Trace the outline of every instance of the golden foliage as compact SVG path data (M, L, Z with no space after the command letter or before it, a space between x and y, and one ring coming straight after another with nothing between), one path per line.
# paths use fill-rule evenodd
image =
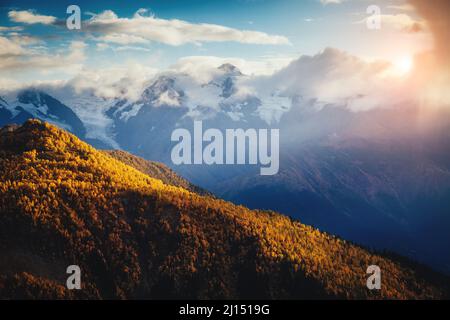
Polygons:
M447 278L432 274L425 275L418 266L374 253L273 212L253 211L241 206L166 184L143 173L82 142L72 135L49 124L32 119L14 130L0 131L0 255L6 260L12 247L38 259L42 268L33 268L31 263L18 263L10 267L0 264L0 298L7 298L15 288L23 297L96 298L320 298L381 299L440 298L448 293L442 284ZM79 293L69 293L64 287L65 267L71 264L79 264L83 273L83 290ZM381 291L369 291L366 287L366 267L373 264L381 266L383 283Z

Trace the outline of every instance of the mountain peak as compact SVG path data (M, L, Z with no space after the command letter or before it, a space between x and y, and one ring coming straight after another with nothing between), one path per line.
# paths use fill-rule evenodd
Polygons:
M20 103L33 104L39 106L39 105L43 105L45 103L45 99L48 95L43 92L39 90L34 88L30 88L30 89L23 90L18 93L17 98Z
M0 97L0 104L6 104L7 105L8 104L6 100L1 96Z
M14 109L15 112L14 117L10 116L6 123L10 122L22 124L28 119L36 118L56 124L61 127L70 131L80 137L85 137L86 129L83 123L76 113L69 107L64 104L60 101L39 89L31 88L18 92L16 100L10 104Z
M66 149L78 154L82 154L85 150L90 148L90 146L81 141L75 136L66 131L48 123L37 119L28 119L21 126L13 125L3 127L0 136L0 149L1 149L7 152L27 152L33 150L40 150L43 152L56 152L60 149Z
M234 65L229 63L225 63L217 68L225 73L235 75L242 75L241 71Z
M165 75L161 75L147 88L143 92L141 97L141 101L153 103L159 106L160 105L179 106L181 98L184 96L184 92L176 88L176 82L175 78Z

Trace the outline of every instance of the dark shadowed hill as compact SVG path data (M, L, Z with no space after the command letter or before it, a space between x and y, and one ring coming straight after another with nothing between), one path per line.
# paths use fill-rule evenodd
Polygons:
M412 263L374 253L276 213L257 211L165 184L93 148L72 135L51 125L30 119L23 126L0 131L0 298L280 298L318 298L381 299L440 298L448 296L448 279ZM82 290L70 291L65 288L66 267L73 264L79 265L82 272ZM382 291L369 291L366 287L366 268L374 263L382 269Z

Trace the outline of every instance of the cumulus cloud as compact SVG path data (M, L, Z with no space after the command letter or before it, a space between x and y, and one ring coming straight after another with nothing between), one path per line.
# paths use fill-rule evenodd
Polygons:
M9 17L11 21L28 24L43 24L47 25L55 23L57 19L54 16L42 15L36 13L32 10L28 10L18 11L13 10L8 12L8 17Z
M208 84L222 78L223 71L217 68L222 64L229 63L238 67L245 75L236 79L236 92L230 99L243 100L250 96L260 98L264 103L265 112L269 114L285 112L279 108L290 106L290 100L311 105L317 110L329 105L346 108L356 112L381 107L393 106L413 98L408 88L405 78L393 73L394 66L386 62L367 62L352 55L336 49L329 48L314 56L302 56L294 60L287 57L270 75L258 74L255 70L266 70L266 64L271 60L250 61L239 58L228 58L209 56L195 56L182 58L174 65L162 72L142 64L132 63L104 68L89 69L85 67L78 71L74 77L66 82L66 88L71 88L73 95L90 95L106 99L125 98L132 100L137 100L145 87L158 75L165 74L176 76L185 93L191 98L190 107L195 108L196 104L207 104L211 107L217 107L220 101L220 89ZM81 44L72 44L72 57L82 60ZM274 103L267 104L268 100Z
M113 66L105 68L89 68L85 67L74 77L67 82L66 86L72 88L76 94L91 94L94 96L106 99L115 99L113 98L136 100L141 94L148 81L153 78L158 71L158 69L132 62L121 65Z
M175 19L170 20L159 18L152 16L143 16L143 10L140 8L132 18L120 18L112 10L107 10L99 14L95 15L84 23L84 30L94 33L99 35L99 40L109 42L124 44L138 43L155 41L174 46L182 45L187 43L218 42L231 41L249 44L257 44L286 45L291 43L286 37L278 35L270 35L263 32L244 30L240 30L215 24L205 24L207 23L196 24L181 20Z
M401 11L409 11L407 12L415 11L414 6L413 6L410 4L404 3L406 4L389 5L386 7L389 9Z
M24 50L20 45L13 41L5 37L0 36L0 56L3 59L14 57L18 56L24 53Z
M383 25L387 25L393 28L401 31L412 32L419 32L425 30L423 22L412 19L409 15L405 14L397 14L395 15L381 15L381 20Z
M383 61L366 61L338 49L328 48L313 56L304 55L277 69L274 73L267 75L240 76L234 79L236 90L232 97L225 99L227 103L233 101L238 104L250 97L257 97L263 103L258 110L263 119L270 123L279 119L282 114L291 108L292 104L306 106L312 110L319 110L327 106L332 106L358 112L379 108L387 108L410 102L415 102L416 96L411 93L409 77L399 73L391 63ZM213 90L221 90L207 84L220 81L222 71L217 67L226 62L235 65L245 74L244 70L251 62L235 58L227 58L198 56L182 58L171 69L172 74L181 75L179 82L188 97L197 97L191 104L190 108L195 110L196 102L217 109L220 102L220 94Z
M211 80L219 71L217 67L227 63L234 65L243 73L247 75L270 75L288 65L295 58L291 56L263 56L258 59L251 60L234 57L201 56L189 56L179 59L176 64L172 65L170 70L185 73L190 75L199 82L205 83Z
M379 107L390 106L400 103L408 97L405 79L393 73L393 66L386 62L367 62L357 57L336 49L328 48L315 56L303 56L291 63L286 67L269 77L263 77L253 80L250 84L256 88L255 92L277 92L282 96L291 97L304 103L312 103L316 110L328 105L348 108L354 111L363 111Z
M381 14L380 16L382 28L389 28L395 30L404 32L413 33L424 31L426 29L423 21L412 19L408 14L402 13L400 14ZM371 17L368 17L356 22L358 24L366 24L366 21Z
M10 33L9 35L9 39L13 42L21 46L27 46L37 44L42 42L42 40L38 38L32 36L20 34L21 33Z
M114 147L119 148L116 142L112 139L109 131L113 121L105 115L105 111L111 106L116 103L118 99L128 99L133 102L138 99L145 87L149 85L149 81L154 77L158 70L144 65L131 62L127 62L123 64L108 67L90 68L86 67L80 68L72 78L68 80L52 80L38 81L32 80L25 82L19 82L9 78L0 77L0 93L14 100L17 92L25 88L33 88L41 90L51 95L73 109L83 122L88 130L88 137L102 140Z
M0 61L0 69L2 73L13 72L19 70L23 72L34 70L43 71L47 72L54 69L64 69L69 72L71 68L78 67L85 59L85 50L86 44L80 41L72 41L69 46L64 52L54 53L41 52L37 50L23 46L19 43L24 39L18 38L16 42L11 39L0 37L0 54L2 58Z
M392 72L393 66L386 62L368 62L339 50L329 48L316 55L299 57L293 61L293 57L264 57L254 60L248 60L234 57L192 56L183 58L170 68L170 72L189 74L189 81L200 83L207 83L219 73L217 67L225 63L230 63L238 67L247 76L239 84L239 95L273 96L296 99L300 101L308 101L318 109L327 105L342 106L355 111L359 111L398 104L415 97L411 92L415 92L404 77ZM209 41L236 41L246 43L270 43L275 44L288 43L287 38L253 31L244 31L211 24L193 24L185 21L159 19L153 16L143 16L141 10L131 18L120 18L112 11L105 11L88 19L84 25L84 30L92 33L97 42L97 50L149 50L143 46L134 46L154 41L158 41L171 45ZM0 36L0 68L4 70L65 68L76 65L78 74L67 84L77 92L90 92L96 96L107 98L125 97L136 100L147 82L158 71L141 64L114 66L103 69L92 69L80 68L84 58L85 44L75 41L66 52L48 53L33 52L25 46L30 39L15 37L7 38ZM439 63L441 77L448 78L449 36L449 26L446 12L447 1L436 0L441 6L435 9L418 0L412 0L418 11L426 21L435 38L435 54ZM425 21L414 19L405 14L383 15L383 23L402 31L413 31L413 26L418 23L423 26ZM208 98L199 94L199 100Z

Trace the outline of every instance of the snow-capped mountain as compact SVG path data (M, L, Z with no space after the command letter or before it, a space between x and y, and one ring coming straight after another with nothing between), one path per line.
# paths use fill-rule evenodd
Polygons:
M271 119L272 115L265 114L265 107L278 99L284 111L288 111L290 107L289 102L285 108L281 102L286 97L280 97L278 92L273 92L270 98L272 102L267 102L254 91L250 90L249 77L241 73L238 68L230 64L225 64L211 70L208 78L200 80L192 75L174 72L162 74L155 78L136 101L122 99L106 111L106 115L113 120L111 131L118 145L149 159L158 159L166 163L170 161L171 133L177 128L192 128L194 120L204 120L204 128L268 128L277 124L277 119Z
M106 111L117 104L122 99L118 98L109 98L99 97L89 92L73 92L69 91L69 93L63 92L65 93L54 92L55 96L66 105L70 107L83 123L86 128L86 140L93 142L96 147L104 149L120 149L120 147L116 141L112 129L114 120L106 114Z
M440 142L435 142L442 128L449 127L449 123L444 121L435 129L426 132L413 125L421 112L413 107L356 112L330 105L317 110L312 105L315 100L306 100L297 95L287 96L281 87L269 87L265 90L252 90L253 81L230 64L217 68L208 81L200 82L185 74L164 75L155 79L137 102L122 101L107 112L114 122L113 131L120 146L145 158L164 162L191 181L229 200L255 208L278 210L326 230L355 241L379 248L389 248L445 269L450 259L437 259L445 250L437 244L446 238L444 229L436 227L434 236L430 237L428 226L435 220L443 221L441 225L450 226L450 220L443 214L450 206L440 200L450 196L450 157L436 156L435 151L450 141L448 136ZM280 128L280 173L273 177L261 177L256 166L219 166L197 165L173 166L170 157L172 145L170 138L174 128L192 129L194 120L202 120L204 129L215 128L222 130L233 128ZM433 205L433 216L423 214L422 209ZM411 241L411 234L420 235L421 241ZM412 125L399 126L397 119L401 119ZM412 161L411 165L405 166L404 161ZM430 245L424 250L423 241ZM431 147L434 143L440 144L437 148ZM434 186L427 184L434 180Z
M57 125L69 131L82 138L86 135L86 130L83 123L71 109L53 97L39 90L29 89L17 93L17 95L10 97L9 102L6 101L6 98L2 98L0 102L0 115L2 123L15 123L20 124L31 118L37 118Z
M180 108L184 116L197 120L220 118L220 121L241 121L262 120L269 123L278 121L282 113L288 111L291 106L291 98L282 95L279 90L273 90L262 96L251 87L250 78L245 75L236 67L230 64L224 64L212 70L209 81L201 81L188 74L182 73L169 73L158 76L143 92L140 98L136 101L123 100L119 102L107 112L116 121L126 123L133 117L140 116L140 108L156 108L160 107L173 108Z
M175 77L165 76L159 76L152 84L152 85L145 89L139 102L137 103L146 104L151 104L155 106L162 106L175 107L183 105L185 95L183 90L179 87Z
M358 112L320 102L321 108L317 108L317 100L298 94L293 79L288 86L278 74L275 80L247 76L229 63L208 71L206 76L200 77L181 72L166 72L155 76L136 99L121 97L103 98L88 92L61 92L55 89L50 94L40 90L27 90L0 98L0 124L15 122L20 123L33 116L69 130L98 148L120 148L150 160L163 162L192 182L228 200L255 208L276 210L346 238L378 248L389 248L446 270L450 269L449 250L438 244L450 241L447 233L450 223L446 213L450 207L450 156L449 147L450 118L446 112L433 115L427 121L434 124L428 128L423 125L423 112L414 106L380 109ZM221 130L237 128L280 128L280 170L278 175L271 177L260 177L258 166L243 166L173 165L170 157L172 148L171 135L176 127L192 130L194 120L203 120L203 129L214 128ZM420 241L410 240L413 233ZM433 226L434 221L440 221L440 226ZM429 230L434 230L431 238Z
M10 109L9 105L5 99L0 96L0 126L2 126L8 123L12 117L12 113L10 110Z

